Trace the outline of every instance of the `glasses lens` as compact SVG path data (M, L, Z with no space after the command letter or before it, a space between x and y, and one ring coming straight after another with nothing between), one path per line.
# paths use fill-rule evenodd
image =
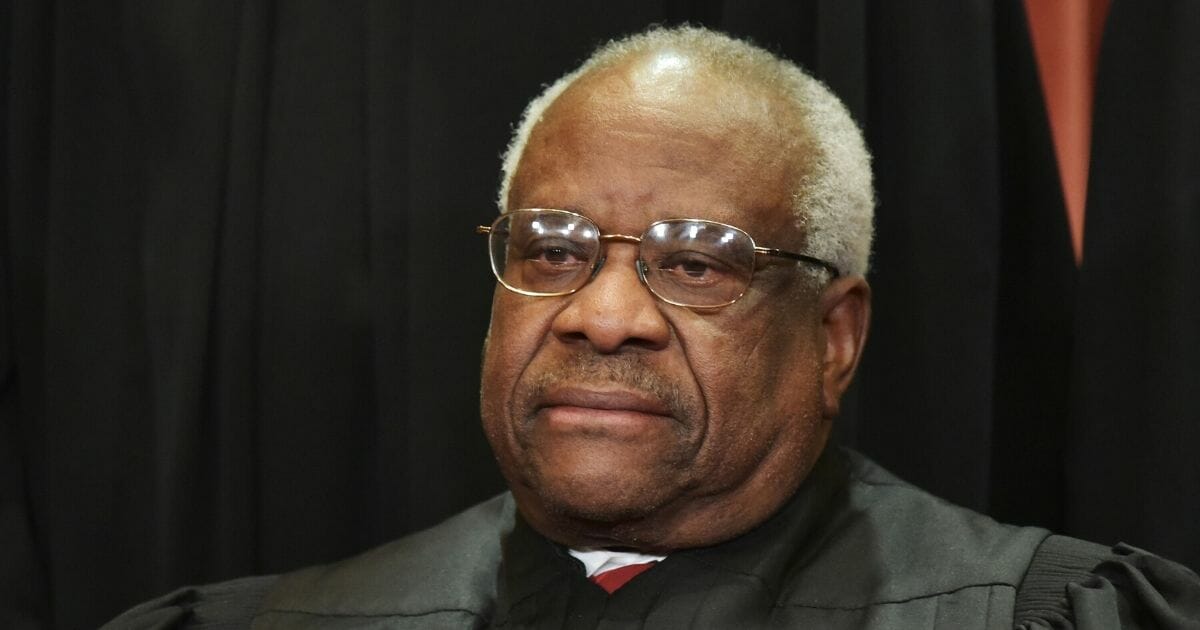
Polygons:
M493 269L498 279L510 289L533 295L562 295L578 289L587 282L599 252L598 229L591 221L569 212L548 210L518 210L505 215L496 221L490 235L489 247Z
M643 237L641 254L645 267L646 282L650 289L666 301L686 306L709 307L726 305L738 299L748 287L754 270L755 257L753 241L745 232L731 226L700 220L669 220L653 224Z

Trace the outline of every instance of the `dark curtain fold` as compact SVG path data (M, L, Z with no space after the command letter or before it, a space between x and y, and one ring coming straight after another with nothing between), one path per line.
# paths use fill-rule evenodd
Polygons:
M1200 457L1200 318L1200 98L1200 42L1193 35L1200 27L1200 3L1176 2L1144 6L1115 1L1101 47L1084 252L1074 317L1075 351L1071 362L1069 407L1070 438L1065 451L1064 528L1098 539L1124 538L1133 543L1177 554L1193 567L1200 567Z
M999 198L996 45L991 2L924 3L919 5L876 3L868 5L866 135L875 157L877 195L877 245L873 262L874 320L859 384L857 444L914 482L970 507L985 508L989 479L996 313L1001 202Z
M3 9L4 140L0 264L0 627L91 627L138 601L180 585L329 561L428 525L503 488L478 424L478 364L493 284L474 226L493 217L500 154L526 100L606 39L656 23L692 21L746 36L809 67L841 94L865 129L875 157L879 198L872 340L837 434L916 483L1001 519L1042 525L1108 542L1126 540L1200 566L1200 457L1200 282L1200 84L1200 9L1183 1L1144 6L1114 1L1101 53L1083 267L1074 267L1048 129L1022 8L1016 0L901 4L843 0L611 2L591 5L303 0L56 2L16 0Z

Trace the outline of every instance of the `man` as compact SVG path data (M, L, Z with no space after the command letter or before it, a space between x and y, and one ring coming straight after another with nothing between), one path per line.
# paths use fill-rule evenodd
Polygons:
M792 65L759 49L706 30L654 30L607 46L532 102L505 158L500 219L484 229L498 282L484 356L481 401L483 425L511 491L431 529L335 565L178 592L127 613L113 627L212 623L267 628L590 627L1017 628L1196 628L1200 623L1200 591L1195 573L1123 545L1112 550L1035 529L1010 527L940 501L899 481L858 455L827 446L830 428L865 343L871 300L866 274L873 204L868 156L851 117L827 89Z

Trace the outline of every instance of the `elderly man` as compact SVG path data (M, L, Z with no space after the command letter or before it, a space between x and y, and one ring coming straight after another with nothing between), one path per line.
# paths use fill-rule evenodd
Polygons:
M866 273L873 209L869 160L861 135L844 108L821 83L761 49L708 31L688 28L650 31L606 46L530 104L505 158L500 215L484 232L498 283L483 363L482 423L511 491L432 528L340 564L182 591L132 611L112 625L212 623L270 628L647 627L945 628L1197 627L1200 604L1194 573L1129 547L1109 549L1035 529L1005 526L909 487L862 457L827 445L830 429L867 337L870 302Z

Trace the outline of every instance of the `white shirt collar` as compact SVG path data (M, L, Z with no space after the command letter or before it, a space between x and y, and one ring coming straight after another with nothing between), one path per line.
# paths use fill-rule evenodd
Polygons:
M586 550L568 549L569 553L584 564L586 576L590 578L595 574L630 565L662 561L666 556L661 555L650 555L633 552L613 551L604 549Z

